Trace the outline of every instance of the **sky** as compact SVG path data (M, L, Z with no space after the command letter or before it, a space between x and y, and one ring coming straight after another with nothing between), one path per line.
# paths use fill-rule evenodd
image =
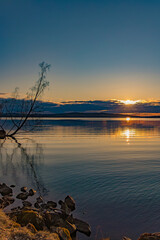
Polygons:
M0 97L9 97L15 87L19 87L22 95L23 96L34 83L37 79L39 70L38 65L42 60L52 65L47 77L50 82L50 86L46 91L43 97L45 101L61 102L70 100L77 101L89 101L113 99L124 100L130 99L135 100L142 99L147 101L160 99L160 19L160 0L0 0Z

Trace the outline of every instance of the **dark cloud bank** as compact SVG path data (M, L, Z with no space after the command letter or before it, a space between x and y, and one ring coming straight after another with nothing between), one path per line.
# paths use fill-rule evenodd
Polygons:
M57 103L42 103L45 108L45 112L52 113L59 113L78 112L99 112L118 113L160 113L160 101L156 102L139 102L135 104L131 105L127 105L119 101L113 100L101 101L96 100L94 101L73 101Z
M42 109L42 113L49 114L77 112L94 112L123 113L160 113L160 101L144 102L138 102L135 104L131 105L127 105L119 101L115 100L108 100L106 101L97 100L93 101L71 101L58 103L48 102L41 102ZM17 100L17 106L20 106L21 102L21 100ZM15 111L19 112L18 107L17 107ZM1 99L1 102L5 100Z

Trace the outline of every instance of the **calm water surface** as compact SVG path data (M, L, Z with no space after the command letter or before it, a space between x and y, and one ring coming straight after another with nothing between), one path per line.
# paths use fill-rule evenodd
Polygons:
M94 239L109 236L113 239L118 240L124 235L128 236L134 239L144 232L155 232L160 231L160 119L127 119L66 119L48 120L46 119L41 127L33 132L17 135L15 140L7 139L6 141L0 140L0 181L10 184L16 184L17 188L23 185L30 187L34 186L46 199L51 198L56 201L63 198L69 194L76 200L77 208L74 215L89 222L92 228L92 235L89 239ZM88 239L81 235L80 239Z

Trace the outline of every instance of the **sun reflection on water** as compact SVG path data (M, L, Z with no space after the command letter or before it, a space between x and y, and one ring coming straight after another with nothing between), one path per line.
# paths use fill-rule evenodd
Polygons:
M130 121L130 117L126 117L126 121L129 122Z
M127 142L129 142L130 138L134 137L136 133L135 129L128 129L130 128L123 130L121 133L122 137L125 137Z

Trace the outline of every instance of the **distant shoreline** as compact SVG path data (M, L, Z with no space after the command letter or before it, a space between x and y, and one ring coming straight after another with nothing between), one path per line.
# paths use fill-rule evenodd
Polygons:
M71 112L73 113L69 113L51 114L33 114L28 117L31 118L65 118L128 118L126 117L135 118L160 118L160 115L138 115L126 114L108 113L89 113ZM6 118L4 117L11 118L20 118L23 116L20 114L15 114L17 113L11 115L7 114L5 114L1 115L2 118Z

